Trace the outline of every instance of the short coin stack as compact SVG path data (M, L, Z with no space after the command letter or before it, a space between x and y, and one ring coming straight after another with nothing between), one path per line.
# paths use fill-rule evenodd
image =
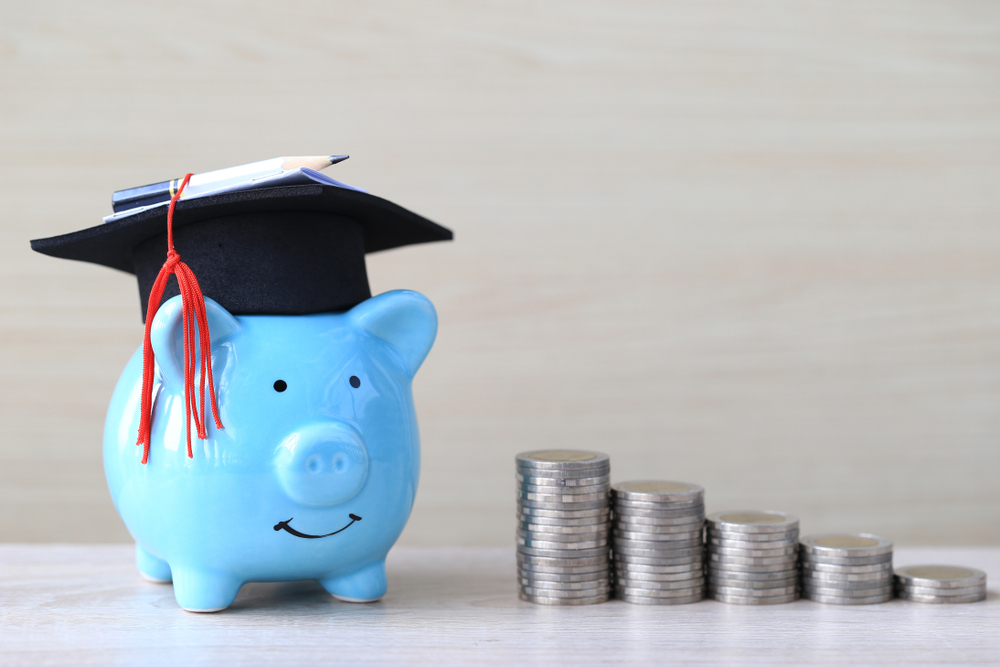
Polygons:
M557 605L578 605L607 601L610 595L609 549L608 544L610 523L609 486L610 465L608 456L600 453L566 450L548 450L522 453L516 456L518 505L517 554L520 598L534 603Z
M710 514L706 521L708 590L711 597L726 603L759 605L784 603L796 600L799 595L797 557L799 519L781 512L767 511L730 511Z
M879 536L860 533L856 534L825 534L802 538L800 545L800 559L803 596L816 602L851 605L871 604L889 601L893 598L892 542Z
M616 484L611 487L613 515L612 543L616 597L629 602L644 604L681 604L700 601L704 596L703 551L704 489L696 484L661 481L636 481Z
M964 603L980 601L986 599L986 573L980 570L965 567L944 565L920 565L903 567L895 569L895 588L897 597L908 600L929 603Z

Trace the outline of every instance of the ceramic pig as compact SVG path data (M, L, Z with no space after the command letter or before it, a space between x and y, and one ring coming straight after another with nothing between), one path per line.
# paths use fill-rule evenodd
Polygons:
M392 291L366 300L346 312L288 316L232 314L206 297L215 385L223 430L208 421L208 439L192 439L193 459L186 454L182 332L180 296L165 302L156 313L150 335L157 365L149 462L141 465L142 448L136 446L142 386L142 349L132 357L117 384L108 413L104 439L105 470L114 504L135 540L137 566L144 578L173 583L177 604L189 611L216 611L230 606L243 583L315 579L338 599L355 602L375 601L386 593L385 557L406 524L414 501L419 473L419 441L410 383L434 343L437 327L436 311L426 297L411 291Z

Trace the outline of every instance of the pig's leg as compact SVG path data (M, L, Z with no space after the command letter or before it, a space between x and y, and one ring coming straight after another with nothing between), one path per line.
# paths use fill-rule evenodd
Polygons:
M375 563L364 567L349 574L320 580L320 584L332 595L340 600L348 602L370 602L375 601L383 597L387 589L387 583L385 571L385 563L384 558Z
M187 611L196 612L215 612L226 608L233 603L243 583L233 575L224 572L174 567L173 572L173 581L175 598L179 606Z
M149 581L156 583L170 583L172 579L171 570L169 564L164 560L154 555L145 548L136 543L136 565L142 577Z

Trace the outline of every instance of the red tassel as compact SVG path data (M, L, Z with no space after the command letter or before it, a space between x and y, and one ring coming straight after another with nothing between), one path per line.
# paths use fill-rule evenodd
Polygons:
M152 409L152 390L154 370L154 356L150 336L153 319L159 307L168 278L172 274L176 275L182 300L182 320L184 349L184 380L187 438L187 457L193 458L190 423L193 416L199 439L206 439L205 416L205 391L207 378L211 407L216 427L221 430L223 426L219 418L211 366L211 343L203 294L195 276L189 267L182 262L173 245L173 214L176 203L192 175L187 173L169 204L167 218L168 253L166 261L160 271L152 288L147 305L143 351L143 380L141 414L137 444L143 446L142 464L146 464L149 456ZM200 372L199 401L194 400L194 378L197 371L196 360L200 356ZM198 354L194 346L197 327L197 334Z

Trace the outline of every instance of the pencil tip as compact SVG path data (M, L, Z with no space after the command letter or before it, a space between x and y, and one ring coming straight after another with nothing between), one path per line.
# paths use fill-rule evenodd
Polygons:
M335 155L333 156L329 156L330 164L336 164L345 160L349 158L349 155Z

